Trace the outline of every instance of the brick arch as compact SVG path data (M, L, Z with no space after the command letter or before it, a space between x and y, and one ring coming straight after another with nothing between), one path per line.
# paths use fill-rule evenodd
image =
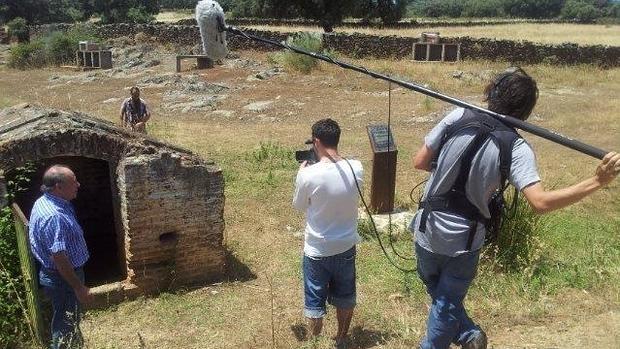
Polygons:
M51 132L36 136L18 139L12 142L10 146L0 148L0 167L6 173L31 161L35 162L44 159L65 156L77 156L107 161L112 164L117 164L126 154L130 148L129 143L120 138L111 137L101 132L88 131L77 129L73 129L62 132Z
M74 203L85 225L90 227L91 236L86 237L91 246L91 261L95 262L90 269L104 271L98 273L88 272L96 277L91 279L92 285L122 280L126 277L124 233L119 202L120 195L116 173L120 162L133 150L140 147L131 136L127 137L114 131L88 128L67 128L64 123L48 124L43 127L31 129L21 134L0 148L0 168L6 178L0 177L0 193L6 192L6 180L10 180L17 168L32 162L35 172L30 175L31 179L28 190L20 194L16 201L24 213L28 216L34 202L40 195L39 187L44 168L55 162L67 164L73 169L82 185L78 198ZM109 254L94 248L103 244L111 245L112 258L107 258ZM103 181L100 186L93 182L95 176ZM101 206L101 210L89 206L89 202ZM102 202L101 189L105 195ZM92 194L95 189L98 194ZM102 268L105 264L110 267Z

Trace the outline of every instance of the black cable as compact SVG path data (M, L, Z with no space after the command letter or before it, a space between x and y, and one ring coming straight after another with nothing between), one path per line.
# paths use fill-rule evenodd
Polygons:
M365 200L362 192L359 186L355 172L353 168L348 159L344 158L344 159L350 168L352 173L359 196L364 206L366 212L369 218L374 232L383 253L391 265L397 269L401 271L407 273L414 272L418 269L415 267L411 269L406 269L397 265L394 261L389 255L383 244L377 229L373 218L369 208Z
M425 179L414 186L410 192L409 196L411 201L415 206L419 206L419 205L421 198L420 196L418 200L417 200L413 198L413 194L415 190L421 186L423 184L427 182L427 180Z
M388 212L388 240L392 251L395 255L404 260L415 260L415 257L404 256L399 253L394 246L393 242L392 225L391 212ZM390 153L391 151L391 82L388 82L388 116L387 135L388 133L387 142L387 152ZM390 166L392 162L388 160L388 166L387 171L390 175L392 172Z

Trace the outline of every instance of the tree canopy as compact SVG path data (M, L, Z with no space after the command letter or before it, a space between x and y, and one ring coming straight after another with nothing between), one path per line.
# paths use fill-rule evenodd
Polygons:
M614 0L220 0L219 2L230 17L287 18L304 18L317 20L327 32L347 17L359 18L368 21L379 20L384 23L394 23L407 16L438 17L501 17L524 18L563 18L589 22L601 17L620 19L620 1ZM37 24L57 22L74 22L88 19L92 16L99 16L104 23L121 22L131 22L136 23L152 21L161 8L171 9L194 8L198 0L0 0L0 25L18 17L24 18L28 24Z

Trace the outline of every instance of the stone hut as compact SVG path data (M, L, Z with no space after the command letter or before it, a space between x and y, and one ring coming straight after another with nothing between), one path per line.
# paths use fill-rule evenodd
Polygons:
M0 110L0 193L5 192L8 181L17 173L16 168L29 164L33 170L28 190L20 194L15 200L27 218L34 202L41 195L39 190L43 170L52 163L61 163L72 167L81 185L78 196L73 202L79 220L83 228L91 257L85 268L87 283L102 300L116 300L144 294L155 294L163 290L184 285L203 283L221 277L224 269L225 251L223 247L224 210L223 176L219 167L184 149L167 144L147 136L123 130L111 123L80 113L22 106Z

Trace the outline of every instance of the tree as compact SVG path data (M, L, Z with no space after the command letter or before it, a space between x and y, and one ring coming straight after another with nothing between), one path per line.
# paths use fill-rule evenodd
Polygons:
M293 0L296 8L299 10L299 14L303 17L317 20L323 28L325 32L332 32L334 26L342 22L343 18L351 13L357 1L355 0Z
M612 4L606 9L606 11L605 15L609 17L616 18L620 19L620 2Z
M464 4L463 10L461 13L461 17L498 17L503 15L502 10L502 0L467 0Z
M513 17L526 18L550 18L557 17L560 13L564 4L565 0L503 0L504 4L503 7L505 14Z
M363 21L369 22L375 18L381 18L383 23L396 23L405 15L409 1L407 0L357 0L350 15L356 18L362 18Z
M562 9L561 14L562 17L568 19L574 19L581 22L591 22L602 15L602 11L597 8L591 1L577 0L568 0Z
M395 23L399 21L404 15L406 13L408 2L407 0L377 0L376 3L378 15L382 20L382 22L387 24L391 23Z
M92 3L92 11L101 15L102 22L106 23L123 22L130 20L129 15L130 14L129 9L138 9L131 12L133 17L138 17L138 15L156 15L159 11L159 0L90 0Z
M460 17L463 10L463 2L459 0L441 0L435 1L431 0L427 0L420 4L420 10L422 15L430 17Z
M30 24L56 23L61 22L74 22L84 18L83 6L88 0L2 0L2 5L0 5L0 21L7 22L14 18L20 17L23 18Z

